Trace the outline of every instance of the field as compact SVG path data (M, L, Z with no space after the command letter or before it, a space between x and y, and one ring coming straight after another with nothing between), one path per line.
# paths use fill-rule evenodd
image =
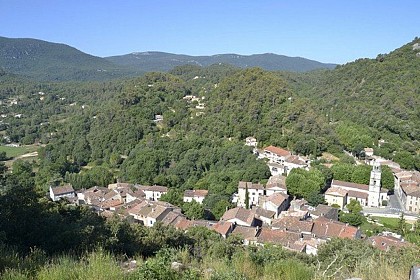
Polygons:
M21 156L25 154L35 152L40 147L36 145L26 145L28 146L12 147L4 146L0 146L0 152L6 151L6 156L10 158L13 158Z

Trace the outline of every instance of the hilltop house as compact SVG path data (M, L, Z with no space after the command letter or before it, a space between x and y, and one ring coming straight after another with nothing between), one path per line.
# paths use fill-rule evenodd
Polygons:
M75 192L73 188L70 184L62 186L56 187L54 187L50 186L49 191L50 198L54 201L58 201L61 199L72 199L76 197L76 196Z

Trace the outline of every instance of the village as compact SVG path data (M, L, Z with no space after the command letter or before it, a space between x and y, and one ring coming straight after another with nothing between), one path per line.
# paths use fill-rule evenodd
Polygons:
M108 218L115 216L149 227L159 223L184 231L197 226L205 227L218 233L224 238L234 235L240 236L244 245L263 245L269 243L284 247L289 250L316 255L318 246L333 238L364 239L372 245L382 250L388 250L393 247L411 246L399 235L392 232L384 232L370 237L364 236L359 228L339 221L339 211L346 210L346 205L355 199L363 207L384 208L389 198L389 191L381 187L381 165L393 165L395 193L403 207L403 211L418 218L420 211L420 172L401 170L394 163L375 157L371 148L366 148L366 162L372 166L369 185L333 180L324 194L326 205L311 206L303 199L292 199L287 190L286 177L293 168L310 169L310 160L281 148L270 146L258 151L256 138L248 137L244 145L252 146L258 159L265 159L272 175L265 184L239 181L237 191L231 199L236 208L227 209L219 221L207 220L190 220L182 213L181 208L159 199L169 191L167 187L154 185L148 186L119 182L103 187L97 186L87 189L75 191L71 185L50 188L49 195L54 202L65 198L72 205L86 205L102 216ZM208 190L184 190L183 202L193 201L202 204L208 194Z

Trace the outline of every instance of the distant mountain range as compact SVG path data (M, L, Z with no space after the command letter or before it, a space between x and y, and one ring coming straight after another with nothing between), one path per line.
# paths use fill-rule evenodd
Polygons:
M240 68L255 67L260 67L266 70L270 70L274 71L279 70L298 72L304 72L319 69L333 69L337 64L327 64L299 57L291 57L269 53L263 54L246 55L230 54L221 54L209 56L196 56L182 55L160 52L137 52L125 55L106 57L107 60L121 66L127 66L137 70L146 72L153 71L168 71L179 65L191 64L205 67L214 64L229 64Z
M48 42L35 39L20 39L0 37L0 70L3 72L16 74L40 80L103 80L138 75L152 71L168 71L177 66L188 64L203 66L221 63L243 68L250 67L260 67L267 70L278 70L302 72L318 69L333 69L336 64L326 64L304 58L270 54L259 54L247 56L232 54L224 54L209 56L192 56L158 52L143 52L103 58L90 55L82 52L68 45Z

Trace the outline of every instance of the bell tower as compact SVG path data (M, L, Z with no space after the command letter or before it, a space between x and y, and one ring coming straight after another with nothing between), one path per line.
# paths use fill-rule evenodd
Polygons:
M373 164L373 167L370 175L369 190L368 205L372 207L379 207L380 203L380 198L381 178L381 167L379 163L375 161Z

